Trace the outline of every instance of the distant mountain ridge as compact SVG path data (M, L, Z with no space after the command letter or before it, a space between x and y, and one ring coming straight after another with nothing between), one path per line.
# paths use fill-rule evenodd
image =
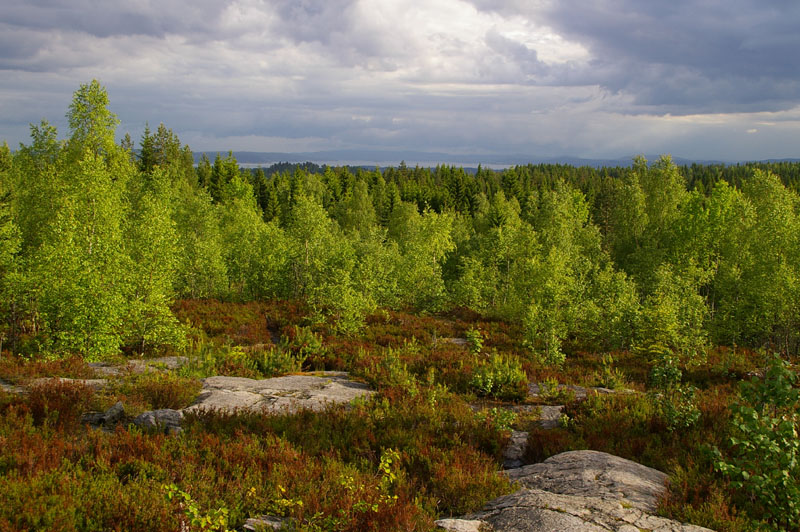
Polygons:
M280 162L295 163L310 162L335 166L396 166L403 162L410 166L432 167L441 164L461 166L473 166L501 167L532 164L561 164L575 166L606 167L631 166L634 155L612 159L592 158L585 158L567 155L546 157L516 154L455 154L440 152L374 150L328 150L308 152L274 152L232 151L239 164L246 166L267 166ZM748 162L800 162L800 158L769 159L758 161L734 160L707 160L673 157L673 161L678 165L705 164L734 164ZM194 153L196 163L204 154L213 161L217 153L227 154L228 150L222 151L199 151ZM656 160L661 154L644 155L648 161Z

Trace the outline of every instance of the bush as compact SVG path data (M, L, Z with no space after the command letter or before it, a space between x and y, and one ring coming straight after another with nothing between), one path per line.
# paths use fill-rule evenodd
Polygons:
M527 396L527 377L518 359L507 358L494 351L488 361L476 369L471 381L471 386L479 395L494 397L500 399L521 400Z
M270 346L265 348L262 347L249 350L245 365L257 373L264 377L270 377L299 372L301 369L301 363L291 352Z
M746 494L751 514L766 519L775 530L796 529L800 524L800 442L797 429L799 418L797 411L800 406L800 392L794 388L797 377L777 355L767 371L764 379L740 383L741 402L732 405L734 436L730 438L730 449L727 457L715 447L715 469L732 480L732 486Z
M187 377L183 377L167 372L150 372L139 376L121 391L127 391L135 402L143 404L149 409L181 409L191 404L196 398L201 386L198 380Z

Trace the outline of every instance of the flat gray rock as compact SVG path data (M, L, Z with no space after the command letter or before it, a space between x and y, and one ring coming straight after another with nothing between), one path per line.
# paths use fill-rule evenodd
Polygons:
M590 394L597 394L602 395L622 393L624 394L635 393L635 390L623 389L612 389L600 387L586 387L575 385L558 384L557 391L571 391L574 395L576 400L583 400ZM547 387L543 387L540 383L529 383L528 392L531 397L539 397L547 391Z
M27 393L27 389L25 387L19 386L14 385L0 378L0 390L6 393L13 394L20 394Z
M450 532L479 532L490 531L491 527L486 522L477 520L453 519L441 519L434 522L438 529L444 530Z
M265 532L273 530L281 530L285 523L285 519L280 517L270 516L263 516L252 518L248 518L242 528L247 531L261 532Z
M53 377L47 378L39 378L31 380L27 385L28 387L46 385L56 383L75 383L90 387L97 391L103 388L107 385L107 379L75 379L60 377Z
M102 427L110 429L120 421L125 415L124 407L122 402L120 400L104 412L91 412L81 416L81 421L95 427Z
M350 380L346 372L321 372L314 375L292 375L260 380L237 377L229 377L217 376L204 379L202 389L195 403L184 410L189 412L203 410L218 410L230 412L240 410L273 413L290 413L305 409L319 411L332 404L348 403L356 398L368 396L374 393L367 385Z

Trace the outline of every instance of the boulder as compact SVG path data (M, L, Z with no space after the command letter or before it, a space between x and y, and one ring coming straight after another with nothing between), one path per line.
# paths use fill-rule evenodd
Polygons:
M667 475L655 469L606 453L589 450L565 452L551 457L540 463L526 466L505 472L509 478L520 483L523 487L537 489L553 493L619 500L632 507L647 511L655 511L658 500L666 491Z
M482 511L466 516L465 520L486 522L495 532L639 532L646 530L653 532L711 532L707 529L682 523L653 515L640 509L629 507L619 499L607 499L574 495L558 494L536 489L527 488L489 502Z
M238 410L272 413L290 413L305 409L319 411L331 404L348 403L356 398L368 396L374 393L367 385L350 380L346 372L321 372L314 375L292 375L260 380L236 377L215 376L204 379L203 386L196 402L184 410L188 412L206 410L216 410L232 412Z
M11 394L22 394L27 393L27 389L21 386L17 386L10 383L0 378L0 390L6 393Z
M91 412L81 416L81 421L95 427L99 427L112 428L124 417L125 413L123 403L120 400L104 412Z
M153 430L170 434L178 433L182 430L181 425L183 417L183 412L179 410L167 409L158 409L160 410L149 411L142 413L133 420L133 424L145 430Z
M653 515L660 497L665 493L667 476L660 471L605 453L594 451L572 451L553 456L541 463L505 471L506 475L524 487L518 491L491 501L480 511L451 521L467 523L483 522L495 532L593 532L597 531L638 532L645 530L656 532L709 532L708 529L671 520ZM451 522L448 526L460 526Z
M518 431L512 431L510 439L508 444L504 451L504 463L503 467L506 469L518 468L525 464L523 460L527 448L528 432Z
M564 409L564 405L544 405L546 406L541 406L540 415L538 422L541 427L545 429L552 429L557 428Z

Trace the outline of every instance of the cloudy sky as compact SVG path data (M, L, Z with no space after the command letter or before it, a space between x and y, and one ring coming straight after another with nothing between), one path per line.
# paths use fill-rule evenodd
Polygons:
M0 137L13 147L28 140L28 124L46 118L66 136L64 115L74 89L96 77L108 88L112 108L122 121L120 129L138 139L145 124L165 123L195 150L310 151L344 149L414 150L467 154L500 153L548 156L620 157L638 153L668 153L681 157L733 160L800 156L800 1L785 0L279 0L0 0Z

